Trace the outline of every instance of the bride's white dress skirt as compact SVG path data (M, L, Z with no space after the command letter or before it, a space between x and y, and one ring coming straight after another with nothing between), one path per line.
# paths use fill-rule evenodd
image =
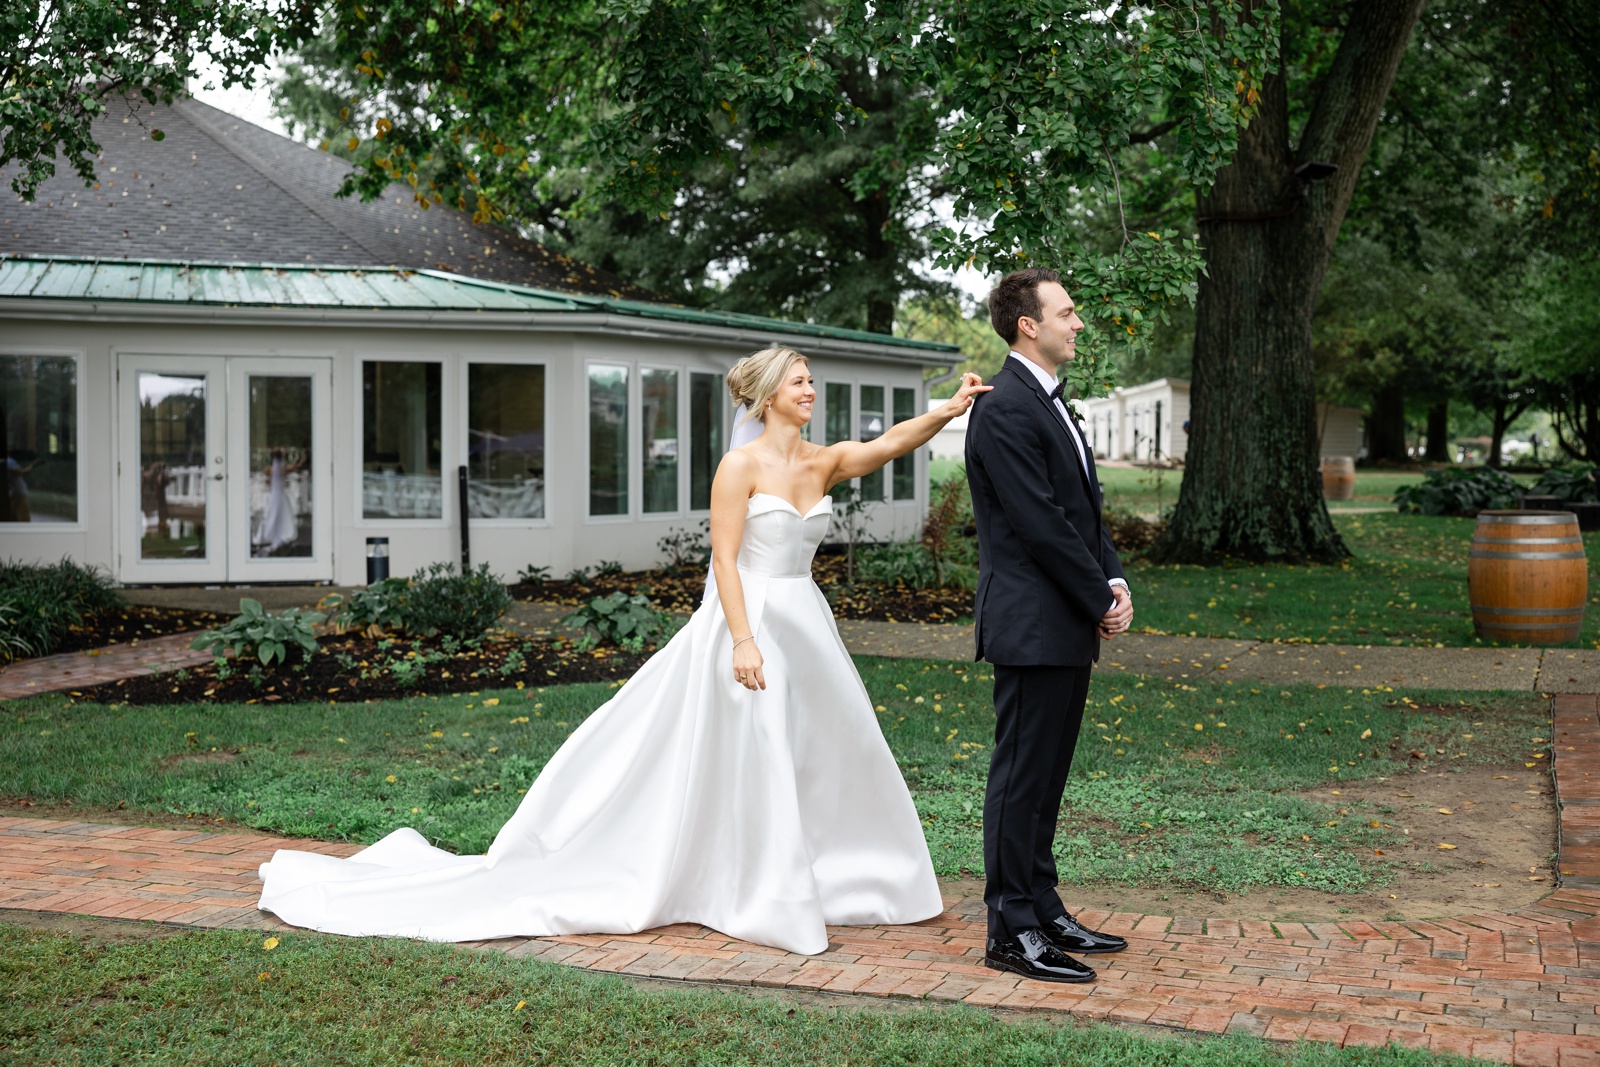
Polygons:
M810 563L831 519L828 497L804 516L782 498L759 493L751 499L739 566L750 623L763 656L767 689L753 693L732 680L731 638L713 582L689 623L578 728L551 760L484 856L458 856L435 848L413 829L401 829L348 859L283 849L259 869L264 885L259 906L294 925L329 932L459 941L521 936L636 932L677 922L699 923L740 939L813 955L827 948L825 925L917 923L941 912L942 903L918 816L822 593L810 578Z

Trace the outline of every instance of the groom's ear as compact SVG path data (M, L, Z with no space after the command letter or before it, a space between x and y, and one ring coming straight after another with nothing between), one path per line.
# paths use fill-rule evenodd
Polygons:
M1017 323L1018 333L1026 336L1032 339L1036 339L1038 335L1039 325L1038 321L1028 316L1019 316Z

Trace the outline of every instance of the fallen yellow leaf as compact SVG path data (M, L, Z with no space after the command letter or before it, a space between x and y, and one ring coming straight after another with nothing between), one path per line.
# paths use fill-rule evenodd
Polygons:
M274 937L268 937L263 943L263 949L269 951L275 949L280 943L278 938Z
M1437 847L1442 850L1453 850L1457 848L1457 845L1446 843L1439 843Z
M500 702L498 698L485 698L481 703L486 707L497 706Z
M397 782L397 777L391 774L385 777L386 783L393 784Z
M1437 809L1440 814L1450 815L1454 814L1452 810L1448 808L1441 808Z
M526 1000L519 1000L519 1001L514 1008L513 1011L519 1011L523 1009L526 1005Z
M1364 730L1360 736L1360 739L1364 740L1370 738L1372 734L1371 728Z

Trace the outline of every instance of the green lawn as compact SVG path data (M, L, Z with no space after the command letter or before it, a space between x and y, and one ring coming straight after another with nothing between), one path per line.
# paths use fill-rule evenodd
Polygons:
M1275 641L1465 647L1484 644L1474 634L1467 583L1468 555L1475 522L1472 518L1399 515L1389 503L1396 488L1421 477L1409 472L1357 472L1356 499L1334 508L1335 523L1354 557L1339 566L1229 565L1215 567L1157 566L1135 558L1124 559L1135 598L1135 629L1151 632ZM1157 482L1163 509L1175 504L1182 472L1102 468L1108 506L1149 514L1157 512ZM1590 562L1590 607L1576 647L1600 648L1600 532L1583 535ZM1359 513L1349 508L1385 506L1383 513Z
M1338 516L1338 530L1355 557L1338 566L1245 565L1213 567L1159 566L1135 559L1127 563L1128 577L1135 596L1135 628L1159 632L1268 640L1294 640L1332 643L1473 646L1483 644L1473 632L1467 581L1468 557L1475 519L1382 513ZM1590 566L1590 605L1577 647L1600 647L1600 532L1583 535Z
M1028 1016L1006 1018L966 1007L878 1010L703 990L650 987L554 965L409 941L349 939L305 933L283 934L269 951L261 934L221 931L134 942L0 926L0 1048L8 1065L123 1065L131 1062L186 1065L375 1064L723 1065L998 1065L1093 1064L1097 1067L1401 1067L1466 1063L1458 1058L1401 1049L1339 1049L1326 1045L1273 1046L1250 1038L1192 1038Z
M1102 465L1097 468L1107 505L1148 515L1169 510L1175 505L1184 470L1158 470ZM1394 493L1402 486L1421 482L1423 475L1415 471L1377 471L1357 470L1353 499L1346 501L1329 501L1329 508L1335 511L1376 507L1392 507ZM958 460L942 459L930 464L930 479L935 483L964 474L964 465ZM1532 476L1522 476L1519 480L1532 481Z
M1170 510L1176 503L1183 476L1183 470L1161 470L1106 466L1096 467L1108 506L1152 515ZM1336 511L1356 508L1393 507L1393 494L1402 486L1422 482L1423 474L1415 471L1379 471L1357 470L1353 499L1346 501L1328 501L1330 509ZM1520 480L1532 482L1532 476Z
M1394 869L1371 852L1399 833L1358 804L1341 813L1333 804L1297 795L1320 784L1396 773L1411 750L1447 749L1446 766L1524 758L1547 722L1536 696L1445 693L1399 698L1388 692L1302 686L1266 687L1111 675L1098 679L1080 742L1058 844L1063 880L1083 884L1169 884L1217 891L1284 885L1352 893L1389 879ZM589 684L369 704L289 705L187 705L164 708L109 708L51 696L11 702L0 730L0 794L118 809L231 821L282 834L370 842L399 826L414 825L437 843L461 852L482 852L555 749L615 687ZM981 797L993 727L989 668L967 663L861 658L858 662L888 739L919 807L936 867L946 877L981 871Z

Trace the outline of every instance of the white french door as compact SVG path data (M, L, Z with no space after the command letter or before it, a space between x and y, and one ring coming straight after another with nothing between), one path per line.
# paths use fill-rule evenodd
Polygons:
M121 566L119 578L138 583L321 581L332 577L330 414L331 363L329 359L135 355L119 357Z

